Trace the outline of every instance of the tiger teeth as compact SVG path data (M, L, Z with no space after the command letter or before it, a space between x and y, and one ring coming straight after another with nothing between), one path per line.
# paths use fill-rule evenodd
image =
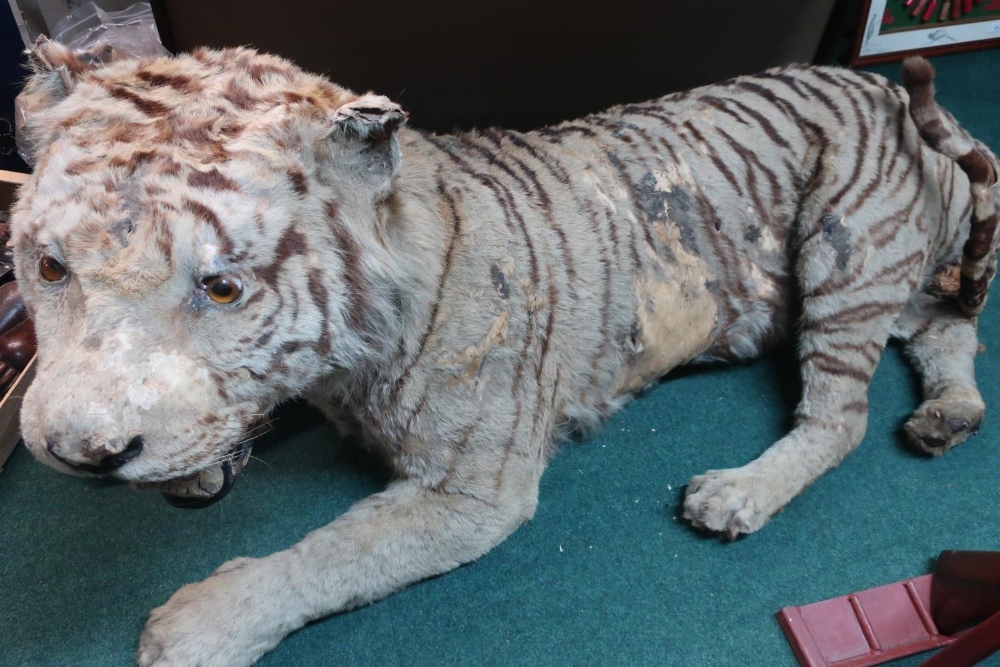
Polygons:
M221 464L185 477L170 480L165 482L151 483L132 483L129 487L135 490L155 489L174 496L196 498L204 498L211 497L220 491L224 483L225 477Z
M162 482L132 482L129 487L133 490L146 490L153 489L169 495L184 498L210 498L221 492L226 483L226 472L223 467L228 466L231 477L238 476L250 458L251 446L249 442L245 442L236 449L231 460L225 462L195 473Z

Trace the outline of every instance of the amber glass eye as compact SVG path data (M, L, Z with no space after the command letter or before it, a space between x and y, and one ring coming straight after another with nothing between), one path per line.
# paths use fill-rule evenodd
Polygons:
M39 272L41 276L45 281L54 283L59 282L65 278L67 274L66 268L57 260L53 256L44 255L39 261Z
M203 287L210 299L217 303L226 304L231 303L238 299L242 292L242 283L238 278L228 275L220 275L205 277L202 282Z

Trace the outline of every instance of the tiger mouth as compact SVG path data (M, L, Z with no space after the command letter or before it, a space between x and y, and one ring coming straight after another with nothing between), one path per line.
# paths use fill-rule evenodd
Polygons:
M237 445L225 461L188 475L163 482L133 484L132 489L155 489L161 492L168 504L181 509L201 509L211 506L224 498L229 493L238 477L248 462L252 448L252 442L248 440Z

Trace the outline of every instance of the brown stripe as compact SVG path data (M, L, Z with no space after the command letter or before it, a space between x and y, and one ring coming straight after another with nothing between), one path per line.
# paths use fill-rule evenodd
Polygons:
M969 237L964 246L963 253L966 258L976 262L989 255L1000 216L996 211L983 221L974 220L971 226Z
M863 383L867 383L871 377L871 370L858 368L849 364L842 360L827 353L816 350L812 350L800 355L800 361L803 366L810 365L817 370L844 377L849 377Z
M843 124L844 119L833 100L819 88L803 80L803 84L807 90L821 100L829 107L837 121ZM835 90L839 93L844 90L844 80L836 78L827 71L817 67L808 71L814 76L826 82Z
M784 139L769 120L761 113L736 99L732 99L731 102L737 106L746 114L755 120L765 132L769 139L786 150L791 148L790 144Z
M515 371L514 380L512 384L512 392L515 404L515 413L513 422L510 430L511 434L504 446L501 462L497 473L495 487L497 494L501 491L504 482L506 467L509 461L512 451L520 436L518 432L521 422L523 409L520 394L520 389L523 373L523 361L526 350L522 350Z
M739 197L744 197L744 192L735 176L719 155L714 146L707 142L703 145L707 148L707 155L716 168L724 177L735 191Z
M349 303L348 322L353 329L359 331L365 328L365 318L369 305L368 283L363 270L362 257L363 253L362 249L339 217L339 207L336 202L328 200L324 204L325 211L330 222L339 246L341 260L343 264L343 278L346 283Z
M875 247L881 249L893 239L901 224L906 224L916 219L914 211L918 204L925 204L924 192L926 176L923 166L923 150L917 152L915 160L911 160L902 176L897 179L897 185L886 199L890 199L898 194L904 183L910 184L909 175L915 171L917 182L913 188L911 197L907 205L892 215L887 217L875 225L869 230L869 234Z
M616 171L620 181L625 187L629 194L635 211L643 211L642 205L634 184L623 161L615 154L609 151L605 151L605 155ZM616 254L619 246L619 241L614 219L608 211L607 213L609 237ZM646 224L640 225L646 242L653 249L657 248L650 230L650 221L646 219ZM637 269L641 265L641 256L634 244L630 244L633 262Z
M852 74L860 77L873 86L886 91L892 91L895 85L890 83L889 81L879 76L869 72L861 70L852 70Z
M898 108L895 121L896 133L896 142L891 153L891 160L885 172L884 179L890 179L898 163L900 156L904 154L904 146L905 130L907 126L906 115L907 117L907 111L905 106L901 104ZM920 150L918 146L917 150Z
M860 414L867 414L869 407L867 399L855 400L841 405L841 409L844 411L852 412Z
M747 120L729 108L726 104L726 102L732 102L731 98L725 100L712 96L705 96L699 99L716 110L728 115L743 125L749 125Z
M748 189L756 210L762 215L768 212L758 190L757 181L752 162L756 160L756 156L754 156L750 150L741 144L724 130L720 128L716 128L716 132L724 138L732 149L741 159L744 163Z
M193 92L201 86L195 87L195 81L185 75L173 74L153 73L141 68L136 74L138 78L150 85L155 86L167 86L181 92Z
M456 153L446 142L446 138L427 134L425 139L448 156L451 161L465 174L491 190L504 212L503 221L512 234L518 234L517 230L512 219L512 215L500 190L502 186L497 179L473 167L467 160ZM453 141L463 140L461 137L449 137Z
M279 273L285 261L294 255L305 255L308 251L308 246L305 236L300 233L293 224L289 224L281 233L275 249L274 258L268 266L255 268L255 272L265 284L276 288L278 281Z
M222 94L222 98L229 102L240 110L248 110L258 103L259 99L252 95L247 89L237 85L235 78L229 82L226 89Z
M857 293L874 285L881 284L898 284L903 277L897 274L906 271L910 271L917 267L921 266L925 257L925 250L917 249L906 256L884 267L877 272L858 282L858 278L864 275L850 272L843 274L839 278L825 281L814 290L802 296L810 297L826 296L839 293L849 287L851 292Z
M569 185L571 179L569 174L554 157L541 153L527 141L516 133L511 131L504 131L504 137L517 147L526 151L549 171L557 181L564 185Z
M938 154L937 159L937 174L948 184L943 197L943 203L937 225L934 230L934 238L931 247L937 249L941 248L946 235L950 232L951 210L953 202L955 181L954 177L956 166L954 161Z
M148 116L161 116L170 112L170 108L161 102L140 96L135 93L120 86L112 86L107 89L112 97L132 103L137 108Z
M83 158L70 163L65 170L65 174L71 176L77 176L92 170L96 167L101 164L101 161L94 158Z
M447 470L441 480L433 487L435 491L442 492L447 492L447 488L455 473L459 455L465 454L472 436L478 431L481 423L482 415L480 414L462 431L462 435L457 442L449 447L450 458Z
M576 133L592 138L598 136L591 128L578 125L565 125L565 126L542 128L536 132L544 137L559 138L567 134Z
M540 356L536 373L536 380L540 386L542 379L542 374L548 353L556 319L556 314L559 297L559 293L554 280L552 273L551 265L548 265L548 294L549 298L548 309L548 318L544 335L542 339Z
M172 249L174 238L173 233L167 218L161 211L154 209L153 214L153 226L157 247L163 255L168 265L172 266Z
M233 181L219 172L218 169L213 167L210 171L205 172L197 171L192 171L187 178L187 184L193 187L209 189L219 191L229 190L230 191L240 191L239 186Z
M836 350L854 352L865 358L873 367L878 364L883 346L877 342L870 341L865 343L837 342L824 342L825 347Z
M817 319L812 319L805 313L803 317L802 331L823 331L827 332L846 329L849 325L868 322L892 312L898 308L898 304L879 301L866 301Z
M722 222L717 210L700 189L698 189L695 194L697 203L703 220L707 222L717 231L721 231L722 226Z
M935 150L940 150L943 142L951 136L951 132L947 129L939 118L933 118L918 125L918 131L921 138L926 142L928 146Z
M838 122L843 127L845 123L845 118L835 102L821 89L802 79L798 81L808 92L812 97L820 101L834 117ZM841 87L837 86L838 90Z
M854 166L848 179L840 189L828 201L829 208L835 209L844 196L855 186L866 158L869 140L869 132L868 125L855 98L844 90L844 95L849 101L854 113L853 126L857 128L858 137L855 146Z
M867 184L844 215L844 217L851 217L867 203L871 196L878 187L884 183L884 176L885 172L884 163L887 153L887 141L884 133L882 139L879 143L879 150L876 160L876 166L874 176L869 180Z
M662 136L658 138L659 142L662 146L668 153L672 161L675 163L679 162L679 158L675 149L669 142L666 138Z
M389 403L394 404L402 388L408 381L413 368L419 359L424 355L430 336L437 326L439 313L445 287L452 266L454 253L462 234L462 227L461 220L455 200L447 191L439 173L437 180L437 191L446 206L446 212L452 223L447 246L438 280L438 284L426 327L420 339L417 352L404 369L390 391Z
M531 182L531 188L526 188L527 192L536 196L541 206L549 227L555 232L562 265L569 281L569 287L574 299L577 299L575 288L577 277L574 259L565 232L554 216L552 202L546 189L540 180L537 173L516 156L510 156L513 161ZM498 149L502 148L502 141L505 137L509 141L514 134L509 132L502 135L492 130L483 131L483 136L493 142Z
M294 168L289 171L288 174L289 178L296 193L301 197L305 197L308 193L308 189L306 177L300 169Z
M669 116L654 109L634 107L627 107L628 110L623 110L629 115L639 115L655 119L666 125L668 128L672 128L676 127L674 120Z
M292 72L289 68L280 66L270 63L264 63L256 62L249 66L248 72L250 76L256 83L261 84L265 83L264 78L269 75L275 75L287 81L293 78Z
M993 171L993 169L983 152L978 149L974 149L959 157L956 161L959 166L967 175L971 183L976 184L982 184L989 186L996 182L996 176Z
M472 140L466 136L466 144L487 161L491 165L501 170L517 183L523 192L530 197L532 193L526 182L505 163L503 153L493 152L484 147L477 144Z
M604 292L601 307L601 319L602 335L598 349L592 361L591 368L594 372L591 378L590 386L592 391L598 386L599 378L597 371L597 362L609 352L610 326L610 316L612 297L612 264L609 258L609 253L607 243L603 242L605 237L601 232L598 215L589 201L585 203L594 238L599 241L598 246L599 253L598 262L602 266ZM610 227L612 221L606 216Z
M328 355L331 349L330 335L329 331L330 327L329 294L323 279L323 272L319 267L314 267L309 270L308 277L308 284L309 292L320 312L321 333L317 346L317 353L322 356Z
M229 255L234 251L234 246L232 240L228 235L217 215L209 208L202 203L189 199L184 199L183 204L183 209L193 215L202 222L207 224L212 227L221 245L220 254L225 255Z
M767 79L782 83L802 99L809 100L809 95L800 88L802 71L799 67L794 69L784 69L776 71L772 70L767 71L754 75L758 78Z
M963 308L967 310L976 311L981 307L985 300L987 295L989 285L993 277L992 271L987 270L979 279L972 279L962 274L960 281L959 301Z

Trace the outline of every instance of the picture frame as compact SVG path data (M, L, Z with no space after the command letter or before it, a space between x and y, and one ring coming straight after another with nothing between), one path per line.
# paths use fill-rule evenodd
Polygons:
M931 56L1000 46L1000 5L993 0L959 0L864 0L856 38L849 61L852 67L897 61L911 55ZM891 22L904 11L909 15L919 7L922 13L906 27L886 29L886 21ZM949 9L946 20L938 20L944 15L946 1L955 11L954 15ZM964 12L970 5L976 11L970 15ZM922 21L922 16L927 16L930 20ZM996 9L996 18L990 14ZM950 18L959 13L958 18Z

